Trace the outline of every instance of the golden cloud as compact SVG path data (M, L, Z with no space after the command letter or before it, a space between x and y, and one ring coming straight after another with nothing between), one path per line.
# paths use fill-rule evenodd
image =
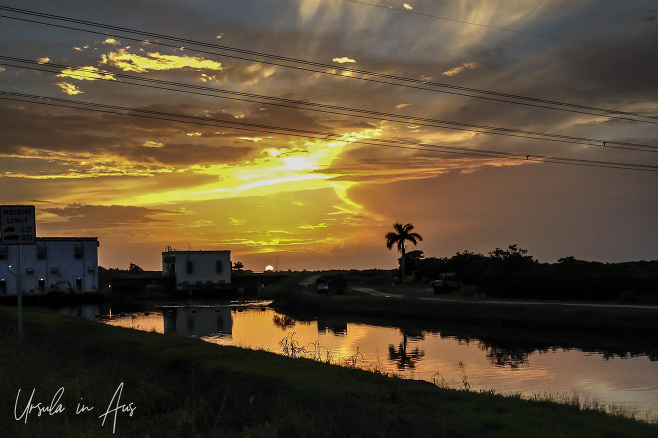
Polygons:
M342 58L335 57L337 58L333 58L333 62L341 63L355 63L357 62L353 59L345 57L340 57Z
M312 230L320 228L327 228L329 225L326 223L322 222L322 223L315 225L303 225L298 227L299 229L308 230Z
M67 77L79 80L98 80L102 79L107 80L115 80L114 76L110 73L102 71L95 67L90 66L88 67L84 67L69 69L65 69L56 77Z
M142 144L143 147L157 148L161 148L165 145L163 144L164 143L151 141L147 141Z
M476 62L471 62L469 63L464 63L461 65L450 70L444 72L441 74L448 76L454 76L460 73L466 69L474 69L479 68L482 66Z
M211 70L219 71L223 70L221 63L199 57L191 56L169 55L161 54L158 52L147 53L145 56L129 53L124 48L116 52L112 52L106 55L102 55L102 62L106 64L110 64L123 70L141 73L151 71L173 70L180 69Z
M55 84L60 87L65 94L72 95L82 94L85 93L78 88L78 87L73 84L66 82L60 82Z
M160 173L169 173L173 171L172 167L151 162L145 164L116 156L97 155L96 153L80 153L45 151L25 147L21 149L21 153L13 156L32 162L35 166L41 162L48 162L47 170L36 167L29 171L3 175L9 177L36 180L48 180L79 179L122 176L151 177Z
M204 82L208 82L215 81L216 79L216 75L208 75L204 73L201 76L201 81Z
M319 141L279 148L273 147L264 149L260 156L250 161L243 161L236 165L218 164L205 166L194 170L200 174L218 176L217 181L181 190L173 189L158 191L145 195L139 194L122 200L123 204L138 205L165 203L175 200L201 201L211 199L225 199L248 196L265 196L280 193L287 193L330 188L335 192L338 186L328 181L335 176L325 172L350 144L360 138L368 138L379 133L377 131L369 130L363 132L346 134L342 140L329 142Z

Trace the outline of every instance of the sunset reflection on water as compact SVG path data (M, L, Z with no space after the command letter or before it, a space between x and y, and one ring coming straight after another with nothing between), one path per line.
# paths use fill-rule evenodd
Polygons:
M650 411L651 418L658 418L658 363L645 356L605 358L603 354L556 348L543 351L518 352L487 345L477 339L463 340L427 331L405 332L399 328L376 326L329 318L318 318L308 321L299 321L265 306L217 307L169 307L161 311L114 315L102 321L108 324L152 332L199 338L211 343L263 350L284 354L283 341L296 348L296 357L303 356L342 365L354 365L408 378L425 380L455 389L490 390L503 394L521 394L526 397L547 396L567 402L577 397L584 403L620 407L641 417Z
M110 315L102 320L105 324L144 331L164 334L164 330L163 317L162 313L156 312L147 312L143 313L123 313L116 315Z

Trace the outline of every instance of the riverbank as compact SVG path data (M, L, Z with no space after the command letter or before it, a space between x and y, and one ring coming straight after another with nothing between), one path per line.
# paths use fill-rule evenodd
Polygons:
M0 392L1 409L0 428L10 436L38 437L61 436L145 436L158 437L181 436L368 436L589 437L656 436L658 426L548 402L529 402L517 398L442 389L426 382L395 379L369 372L330 365L310 360L285 358L271 353L211 345L199 340L173 337L118 328L31 309L25 311L25 339L20 343L16 338L15 308L0 308L0 359L3 376ZM42 416L24 411L34 389L31 404L41 403Z
M81 305L101 302L107 295L97 292L85 292L83 293L38 293L22 294L22 301L23 305L28 306L44 307L70 305ZM18 301L17 294L10 294L8 295L0 295L0 306L16 306Z
M422 288L398 287L373 288L384 292L375 294L353 292L346 295L332 296L316 293L313 288L290 283L281 285L268 291L266 297L273 299L273 307L287 312L308 313L332 313L389 319L411 319L420 323L428 323L471 324L496 328L540 329L568 329L606 335L637 336L654 339L658 338L658 308L651 306L614 306L571 303L503 301L480 299L457 299L437 297Z

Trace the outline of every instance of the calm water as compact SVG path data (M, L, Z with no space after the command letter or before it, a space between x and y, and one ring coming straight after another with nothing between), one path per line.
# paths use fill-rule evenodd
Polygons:
M548 394L557 399L570 400L577 396L585 404L601 403L635 413L640 418L658 419L658 361L652 361L646 356L622 357L571 349L525 350L500 348L475 339L465 340L431 331L404 332L399 328L387 327L320 318L309 322L298 321L264 306L235 305L231 306L161 306L157 311L106 315L100 319L103 323L152 332L199 338L211 343L266 350L277 353L313 358L338 364L378 370L414 379L422 379L453 388L469 388L473 390L494 390L498 393L520 393L525 396ZM76 309L74 314L94 319L97 309Z

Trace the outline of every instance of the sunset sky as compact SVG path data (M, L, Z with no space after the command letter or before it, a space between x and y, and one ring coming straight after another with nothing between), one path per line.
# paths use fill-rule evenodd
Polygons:
M384 237L395 222L412 223L424 239L416 248L429 257L449 257L462 250L484 253L516 243L544 263L568 256L604 262L658 259L658 7L655 1L459 0L397 2L386 0L110 0L1 0L0 5L0 204L36 205L38 237L98 236L100 266L127 268L132 261L146 269L161 270L161 252L168 246L178 249L232 250L232 259L257 272L277 263L278 270L396 268L398 254L386 249Z

